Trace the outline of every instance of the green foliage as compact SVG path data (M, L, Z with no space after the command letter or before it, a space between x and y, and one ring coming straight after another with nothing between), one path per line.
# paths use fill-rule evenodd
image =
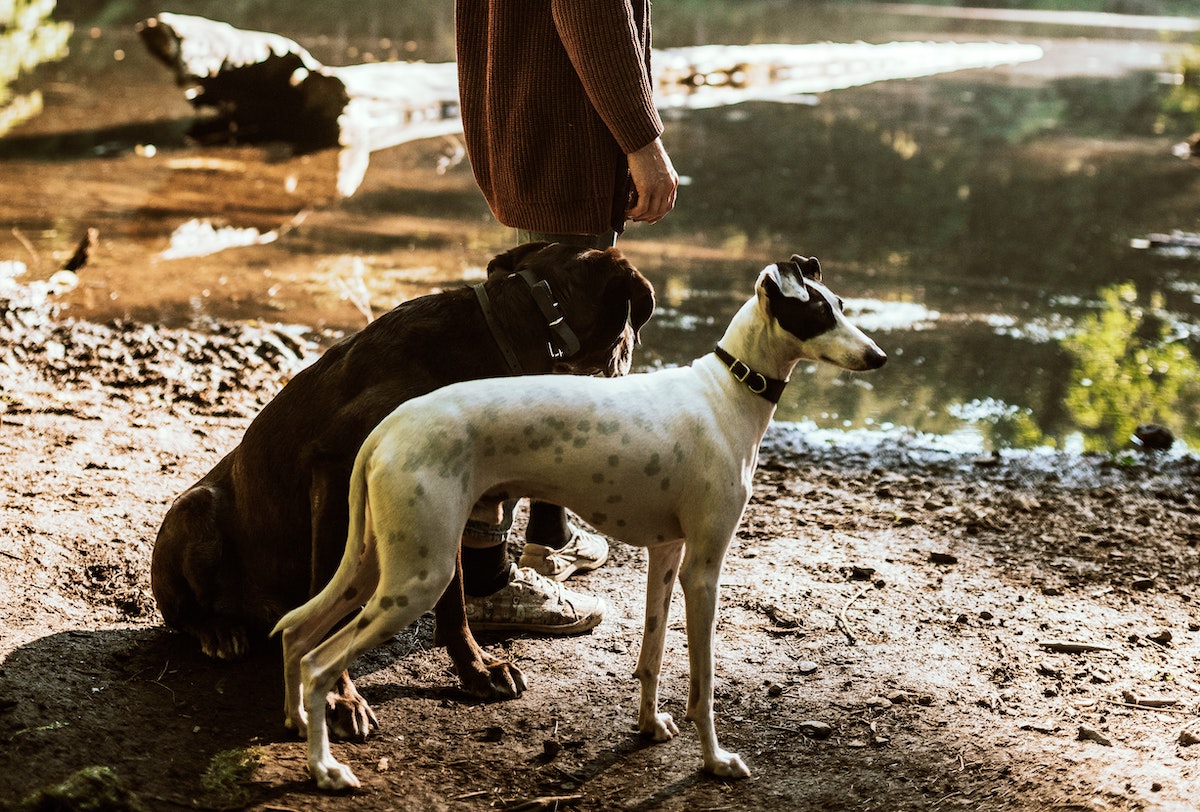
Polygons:
M10 86L22 72L27 72L42 63L62 59L68 53L68 40L72 31L72 24L52 22L50 18L57 0L0 0L0 136L21 122L38 114L42 106L41 93L36 91L16 96Z
M244 804L248 798L248 794L242 784L251 778L263 762L264 756L260 748L253 747L246 749L232 749L219 752L213 756L206 771L200 780L203 789L224 805L235 805Z
M1200 128L1200 46L1191 48L1182 58L1177 70L1177 82L1163 102L1162 106L1165 117L1174 114L1187 116L1196 128Z
M23 812L141 812L147 808L137 796L124 786L114 771L104 766L92 766L78 771L60 784L39 790L24 799L19 808Z
M1187 346L1171 337L1170 322L1163 316L1161 296L1153 296L1148 307L1139 306L1137 288L1128 282L1102 290L1103 309L1082 319L1079 330L1064 340L1063 345L1076 358L1065 403L1077 423L1086 433L1084 444L1088 450L1107 450L1125 446L1138 423L1155 422L1168 426L1187 441L1195 443L1200 391L1200 366Z

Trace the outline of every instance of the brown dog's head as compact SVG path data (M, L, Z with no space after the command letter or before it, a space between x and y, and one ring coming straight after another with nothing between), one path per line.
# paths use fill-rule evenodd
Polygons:
M514 274L527 270L548 284L567 324L579 339L580 351L556 360L552 371L559 373L616 376L628 373L639 330L650 320L655 304L653 287L616 248L597 250L557 243L540 242L520 245L495 257L488 265L489 278L497 274Z

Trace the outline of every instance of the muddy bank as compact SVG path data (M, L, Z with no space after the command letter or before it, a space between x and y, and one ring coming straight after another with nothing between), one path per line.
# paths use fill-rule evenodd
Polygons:
M383 730L366 743L334 745L366 784L352 796L322 796L307 779L302 745L282 728L278 667L271 655L232 665L207 661L189 641L162 629L149 592L149 550L166 505L232 447L259 406L319 350L314 336L293 328L217 323L172 331L137 323L90 324L57 319L50 301L16 303L10 293L0 319L0 492L0 750L0 805L20 809L19 800L97 766L85 795L113 794L117 808L404 809L866 810L985 809L1193 810L1200 795L1200 610L1193 593L1200 571L1200 464L1194 457L1089 457L1023 453L981 458L938 450L918 436L831 436L778 425L767 435L754 498L726 562L719 633L718 724L724 745L743 754L755 775L728 783L702 775L693 730L664 745L646 745L633 732L644 554L616 544L610 564L575 584L609 599L611 613L595 632L567 640L489 637L484 645L517 660L530 678L530 692L516 701L481 706L460 695L427 618L356 666L358 684L379 715ZM663 673L665 708L682 719L686 697L686 652L678 594Z

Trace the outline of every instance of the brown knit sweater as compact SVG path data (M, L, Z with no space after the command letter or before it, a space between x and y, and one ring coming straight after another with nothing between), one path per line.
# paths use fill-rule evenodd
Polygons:
M457 55L461 109L467 150L478 183L496 218L509 227L550 233L593 234L622 230L630 183L625 155L649 144L662 133L662 123L655 108L649 66L651 43L650 0L456 0Z

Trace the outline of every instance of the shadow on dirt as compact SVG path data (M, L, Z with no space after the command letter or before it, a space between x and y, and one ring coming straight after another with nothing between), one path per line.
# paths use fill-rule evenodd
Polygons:
M11 764L22 764L23 769L0 771L0 798L19 799L38 787L57 782L82 768L99 765L110 768L124 784L141 787L160 784L190 786L207 771L214 755L225 750L250 747L261 741L261 735L288 736L281 724L282 693L277 655L263 654L239 663L216 662L203 656L190 639L159 629L121 631L70 631L44 637L11 653L0 674L0 738ZM96 763L80 756L95 751ZM197 743L195 747L181 747L190 737ZM190 796L177 800L190 806ZM114 762L113 753L125 754Z

